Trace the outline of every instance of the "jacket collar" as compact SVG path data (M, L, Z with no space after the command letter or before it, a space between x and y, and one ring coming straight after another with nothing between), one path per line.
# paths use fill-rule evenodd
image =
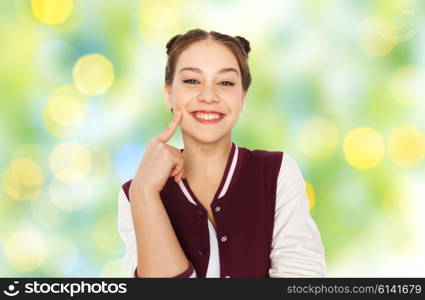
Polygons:
M216 198L219 199L226 195L235 172L236 166L238 159L238 153L239 151L237 146L232 142L232 147L228 157L226 167L218 189L214 197L213 202ZM188 181L186 179L182 179L178 184L182 192L190 203L197 205L199 204L193 192L190 188Z

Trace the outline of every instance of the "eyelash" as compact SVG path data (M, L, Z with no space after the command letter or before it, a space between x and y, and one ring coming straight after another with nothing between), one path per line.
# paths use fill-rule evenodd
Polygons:
M221 82L226 82L230 84L226 85L224 86L234 86L234 83L229 81L223 81ZM183 80L184 83L190 83L188 82L192 80L196 81L198 80L193 79L189 79L187 80Z

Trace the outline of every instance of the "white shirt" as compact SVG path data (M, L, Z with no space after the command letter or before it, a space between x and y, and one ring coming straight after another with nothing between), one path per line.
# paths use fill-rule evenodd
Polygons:
M324 249L319 231L310 214L304 178L297 163L288 153L284 152L277 182L275 216L273 232L272 249L270 254L271 264L269 271L269 277L321 277L325 276L326 263ZM134 271L137 266L137 250L134 230L129 202L122 188L118 198L118 231L126 246L126 250L123 260L123 265L125 272L129 277L133 277ZM220 261L216 233L213 224L208 220L210 241L210 257L206 277L220 277Z

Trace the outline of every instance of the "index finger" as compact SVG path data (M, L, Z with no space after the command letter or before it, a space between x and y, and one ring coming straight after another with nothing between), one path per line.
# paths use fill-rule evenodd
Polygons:
M164 131L159 134L156 138L159 142L166 143L172 137L175 132L178 125L181 119L182 113L179 111L177 111L174 116L173 120L172 120Z

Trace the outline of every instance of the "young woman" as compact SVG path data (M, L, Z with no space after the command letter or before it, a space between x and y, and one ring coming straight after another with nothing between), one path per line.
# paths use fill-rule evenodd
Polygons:
M296 161L286 152L247 149L232 142L231 133L244 107L251 78L247 60L251 44L241 36L233 37L223 34L195 29L181 35L176 35L167 44L168 61L166 68L164 91L165 103L175 116L165 130L149 142L134 178L123 184L118 201L118 230L126 245L124 264L127 275L137 277L324 277L325 269L324 249L318 229L310 215L304 180ZM185 149L179 149L167 144L179 125L181 129Z

